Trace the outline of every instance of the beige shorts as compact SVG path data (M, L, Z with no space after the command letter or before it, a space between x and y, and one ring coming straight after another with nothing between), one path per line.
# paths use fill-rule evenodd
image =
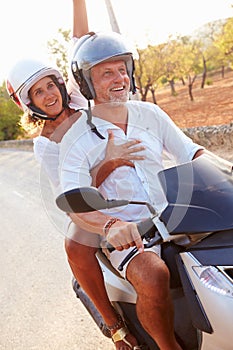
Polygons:
M131 257L123 267L122 271L118 270L118 267L124 259L134 247L121 251L116 250L110 253L105 247L106 241L99 235L94 233L88 232L82 229L75 224L70 220L68 223L66 233L67 231L66 237L75 241L78 243L92 247L100 248L101 247L108 259L111 263L114 268L119 272L122 277L126 278L126 273L127 267L130 261L139 253L137 252ZM153 246L155 247L145 249L145 253L149 251L161 256L161 246L159 245ZM146 240L143 240L144 243L147 243Z
M105 249L103 249L103 250L105 254L108 258L112 265L120 274L120 275L126 279L126 273L127 267L129 263L132 259L140 253L138 251L124 264L123 269L122 271L118 270L118 266L121 264L124 259L134 248L135 247L132 247L126 250L120 251L118 251L116 250L110 253ZM160 245L156 245L151 248L145 248L144 252L152 252L156 254L160 257L161 257L161 247ZM145 243L147 243L146 239L142 241Z

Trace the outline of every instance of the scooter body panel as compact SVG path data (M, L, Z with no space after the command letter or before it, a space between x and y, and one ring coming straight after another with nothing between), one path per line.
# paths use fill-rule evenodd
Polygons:
M195 293L198 297L207 317L212 329L212 333L208 333L204 332L202 336L203 340L201 350L215 350L219 349L230 350L232 349L233 339L232 325L233 323L233 297L226 296L219 293L207 287L201 280L195 272L195 268L199 266L203 266L194 256L192 253L188 252L189 253L182 253L180 254L189 278L193 287Z
M114 271L109 261L104 256L100 251L97 254L97 258L101 267L104 277L105 286L107 291L108 296L111 302L124 302L129 303L136 304L137 295L132 285L126 280L121 277L117 272L118 271Z

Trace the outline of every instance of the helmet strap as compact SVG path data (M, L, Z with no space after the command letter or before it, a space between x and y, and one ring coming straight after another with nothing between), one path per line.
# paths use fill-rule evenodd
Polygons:
M33 114L32 112L31 116L37 119L45 120L49 120L54 121L62 114L65 108L62 108L61 112L57 115L54 117L48 117L43 115L38 112L33 111Z
M98 131L96 127L92 121L92 113L90 100L88 100L88 104L87 117L87 123L90 127L92 132L96 134L100 139L105 139L105 137Z

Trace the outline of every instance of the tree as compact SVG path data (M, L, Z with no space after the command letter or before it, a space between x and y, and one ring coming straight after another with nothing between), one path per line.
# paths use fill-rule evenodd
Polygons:
M69 30L65 30L59 29L58 32L59 36L58 39L54 39L50 41L49 40L47 44L49 52L63 76L66 82L68 79L68 71L67 73L68 61L69 43L71 39L70 37L71 33L71 31Z
M164 61L163 52L163 45L153 46L148 45L147 49L137 49L138 55L138 59L135 60L135 73L136 81L139 86L139 90L142 97L142 101L146 101L147 95L150 90L152 94L153 101L156 105L156 101L154 92L156 88L159 81L164 74L163 59Z
M5 140L11 140L16 139L24 135L24 133L19 123L20 121L21 116L22 112L20 112L19 108L11 101L7 93L4 82L3 84L0 88L0 141Z
M202 75L201 88L204 88L207 76L208 71L212 69L217 65L218 66L218 62L216 58L219 57L219 49L214 44L214 42L216 38L222 31L223 27L225 23L225 20L218 20L216 21L210 22L203 26L197 33L197 37L199 41L200 49L200 54L202 59L203 69Z
M219 53L218 58L222 65L223 66L230 65L233 69L233 39L232 35L233 29L233 18L229 18L224 25L220 34L215 38L214 45L217 49L218 47Z
M164 59L163 63L164 69L164 74L165 80L169 83L171 90L171 94L172 96L176 96L175 85L175 80L180 79L184 82L183 78L181 74L182 73L183 61L184 58L183 53L183 48L187 39L187 37L182 37L178 36L177 38L173 38L170 35L169 39L164 45L163 52L164 50Z
M200 43L198 40L194 40L190 37L185 37L182 41L182 50L180 50L180 62L181 60L180 68L180 72L181 76L186 78L188 81L188 93L191 101L195 100L194 99L192 89L193 91L193 85L197 77L197 75L201 73L203 69L201 52L200 47Z

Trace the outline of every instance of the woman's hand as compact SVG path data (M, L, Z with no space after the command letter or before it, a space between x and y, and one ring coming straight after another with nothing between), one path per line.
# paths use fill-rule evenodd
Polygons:
M145 157L141 155L135 154L138 152L145 150L145 147L141 146L136 146L139 145L141 141L139 140L134 140L118 145L117 146L114 142L114 135L113 133L110 129L108 132L109 135L108 140L105 157L104 161L106 162L113 159L135 160L141 160L145 159Z

